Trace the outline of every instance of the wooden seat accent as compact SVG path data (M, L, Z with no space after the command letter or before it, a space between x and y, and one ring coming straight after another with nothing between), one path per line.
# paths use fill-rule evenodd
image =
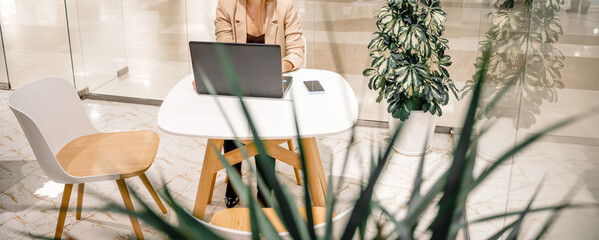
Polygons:
M226 228L243 231L251 232L249 208L233 208L221 210L215 213L210 222L210 224ZM273 208L261 208L267 217L271 222L276 230L280 233L287 231ZM326 222L326 208L322 207L313 207L313 219L315 225ZM305 220L307 219L306 212L304 207L299 207L298 209L301 217Z
M102 133L84 136L76 139L64 146L59 152L56 157L64 170L71 175L79 177L119 173L122 178L133 177L145 172L150 167L154 160L159 143L159 137L155 132L148 130L134 131Z

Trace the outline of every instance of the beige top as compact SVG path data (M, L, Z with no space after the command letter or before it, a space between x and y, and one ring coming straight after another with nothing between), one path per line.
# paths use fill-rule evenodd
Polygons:
M272 0L266 2L266 17L264 22L265 36L265 44L277 44L281 46L281 52L282 60L286 60L293 64L293 71L302 66L304 59L304 46L301 38L302 34L302 29L300 25L299 18L293 0ZM247 34L246 27L246 0L219 0L216 11L215 30L216 40L220 42L229 42L246 43Z

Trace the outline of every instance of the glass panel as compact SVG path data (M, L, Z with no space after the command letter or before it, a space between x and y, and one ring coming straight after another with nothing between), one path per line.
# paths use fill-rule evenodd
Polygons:
M102 0L76 0L76 11L71 11L71 13L78 17L78 30L80 42L80 49L74 48L75 53L79 52L83 63L83 69L86 83L92 93L100 90L112 80L116 79L119 71L126 71L128 66L124 39L122 1Z
M216 8L218 0L186 0L187 25L188 33L188 41L216 41L214 21L215 20ZM190 61L188 42L185 42L185 49L189 60ZM192 74L191 63L189 61L188 67L189 68L186 74Z
M73 75L69 47L67 26L64 0L49 0L45 1L25 0L6 0L0 2L0 20L2 24L2 35L4 42L4 49L6 56L6 65L11 77L11 88L17 88L35 80L48 77L60 77L69 81L73 81ZM4 72L0 74L5 76Z
M464 7L460 12L463 20L459 38L456 45L450 45L450 49L459 49L452 54L453 64L450 69L453 78L462 88L466 97L457 103L449 104L439 122L447 126L461 128L464 115L470 103L470 97L476 80L474 76L477 69L474 65L479 66L483 63L482 53L487 51L490 56L478 107L476 130L478 135L477 156L475 169L476 175L484 168L499 160L505 152L514 147L517 136L518 108L520 101L523 77L527 62L527 49L530 15L523 1L519 1L511 7L500 5L504 1L488 0L480 3L464 1ZM510 177L513 172L511 164L514 158L510 157L468 198L467 220L473 220L488 216L505 212L506 206L509 202L510 184ZM485 239L490 237L506 225L505 219L501 219L469 225L468 233L472 239ZM504 96L499 97L503 89L507 90Z
M599 72L599 13L596 6L590 7L592 1L586 0L559 1L541 0L534 0L532 7L526 68L518 114L518 135L516 142L521 142L523 137L527 137L540 132L555 122L586 112L596 111L599 104L599 83L597 79ZM597 126L599 115L595 114L570 125L552 132L546 137L521 153L513 162L508 206L508 210L521 209L537 186L542 183L543 187L537 198L536 206L556 204L567 198L575 202L599 203L599 130ZM599 222L599 210L594 208L576 210L572 209L564 211L554 224L555 228L549 231L548 238L593 239L599 238L599 232L595 229ZM537 230L542 222L531 222L525 228ZM525 234L524 238L531 238Z
M190 73L187 28L186 2L182 0L154 1L109 1L79 0L82 47L85 63L85 70L92 93L150 99L163 99L171 88L180 80Z
M184 77L189 74L189 57L187 27L186 0L151 1L143 0L130 0L123 2L125 41L130 72L125 78L106 86L106 93L151 99L163 99L171 88Z
M309 40L308 63L307 67L328 70L341 74L352 87L357 98L359 106L359 119L387 121L386 103L377 104L375 100L377 96L377 92L367 89L368 79L362 76L362 71L370 65L371 60L367 46L376 30L375 20L375 12L383 6L384 1L355 0L330 1L316 0L305 2L312 8L305 14L313 18L302 22L306 36Z
M1 25L0 28L0 89L10 89L10 84L9 77L7 69L6 60L6 56L5 52L3 35Z
M441 1L443 10L447 13L447 21L443 24L445 31L442 36L447 39L449 48L446 52L451 58L452 64L447 69L458 90L462 89L468 80L471 80L476 70L474 66L476 59L480 52L478 43L485 38L485 32L491 27L491 19L483 16L490 12L489 1L483 1L464 0L460 1ZM449 103L442 107L443 115L437 119L437 126L457 128L461 128L463 123L463 119L469 104L469 98L458 100L450 93Z
M187 24L189 41L215 41L214 28L214 21L215 17L216 7L218 0L186 0L187 9ZM186 43L187 49L188 51L188 46Z

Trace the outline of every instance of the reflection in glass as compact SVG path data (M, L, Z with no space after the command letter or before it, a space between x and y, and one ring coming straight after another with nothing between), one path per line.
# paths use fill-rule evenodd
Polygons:
M547 0L533 1L523 0L496 1L487 17L492 17L492 26L485 35L486 40L481 41L480 51L490 48L493 53L490 62L484 86L484 95L480 107L486 109L506 85L510 89L505 93L492 111L482 112L478 119L485 117L488 119L506 117L516 120L518 116L518 106L521 101L526 112L520 112L520 117L523 121L521 127L528 128L535 123L535 115L540 114L540 107L545 101L555 102L558 98L556 89L560 89L564 87L561 77L560 71L564 66L564 57L561 51L554 46L559 36L563 33L558 14L561 1ZM465 94L472 90L474 84L473 80L468 80L464 88ZM482 58L478 57L476 67Z
M490 120L492 125L488 132L481 137L479 152L487 158L495 159L506 149L513 145L519 136L523 136L523 132L518 133L518 129L528 129L536 122L536 118L541 112L541 105L545 102L556 102L558 98L557 90L564 87L560 71L564 66L564 55L554 45L563 32L558 14L560 9L561 0L508 0L495 2L492 6L491 12L485 16L491 18L491 26L485 35L486 39L481 41L480 52L490 49L492 53L483 90L483 95L479 107L487 110L480 112L478 118ZM468 80L463 90L465 94L474 88L474 80ZM475 65L479 68L482 58L478 57Z

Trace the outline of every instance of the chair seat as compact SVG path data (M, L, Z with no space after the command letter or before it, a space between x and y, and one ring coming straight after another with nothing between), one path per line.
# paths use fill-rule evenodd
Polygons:
M211 219L210 224L230 229L242 231L251 232L249 208L233 208L217 211ZM261 208L274 227L278 233L287 232L282 222L281 222L273 208ZM314 225L326 222L326 208L322 207L313 207L313 215ZM300 215L304 220L307 219L304 206L298 208Z
M70 142L60 150L56 157L62 168L71 175L78 177L112 174L118 173L123 178L136 176L146 171L152 164L156 155L159 142L159 137L155 132L148 130L141 131L129 131L123 132L101 133L80 137Z

